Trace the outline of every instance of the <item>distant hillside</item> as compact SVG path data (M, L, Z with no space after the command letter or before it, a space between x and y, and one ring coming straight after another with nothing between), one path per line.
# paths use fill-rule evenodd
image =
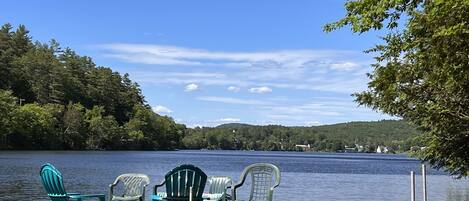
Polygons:
M248 127L252 126L254 125L239 123L228 123L226 124L222 124L215 127L218 128L233 128Z
M189 148L230 149L263 150L293 150L297 149L295 145L302 144L307 145L309 143L313 150L318 151L340 151L345 149L345 147L353 147L357 145L365 147L367 151L374 151L378 145L387 146L398 151L406 151L412 146L418 144L414 139L419 133L416 128L401 120L381 120L383 121L363 122L354 122L308 127L289 127L277 125L264 125L266 126L243 124L237 123L223 124L213 128L201 128L189 129L183 141L184 147Z
M319 126L311 127L311 128L319 133L336 138L342 138L347 140L364 139L364 138L373 139L376 141L404 140L410 137L415 137L419 133L414 126L409 125L407 122L400 120L381 120L383 121L363 122L353 122Z

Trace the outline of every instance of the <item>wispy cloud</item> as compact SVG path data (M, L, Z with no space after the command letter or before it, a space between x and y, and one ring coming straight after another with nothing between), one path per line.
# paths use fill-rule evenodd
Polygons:
M239 122L257 124L318 125L323 123L348 121L354 119L363 120L381 117L369 109L357 107L349 94L366 89L368 79L365 74L372 70L370 66L371 59L360 52L337 50L285 49L262 51L219 51L173 46L141 44L128 44L116 43L97 46L101 54L131 63L126 68L132 79L146 87L163 87L173 89L183 88L186 93L203 89L193 103L206 106L208 102L215 113L209 112L191 117L186 114L182 117L187 125L215 125L225 122ZM218 114L229 114L229 117L220 118ZM174 95L182 92L175 90Z
M304 124L307 126L316 126L321 125L321 122L317 121L309 121Z
M242 121L238 118L222 118L217 121L219 122L227 123L232 122L238 122Z
M173 112L173 111L166 107L161 105L157 105L157 106L152 107L152 110L157 113L160 114L169 114Z
M117 58L131 62L138 63L165 65L203 65L212 64L214 65L227 64L231 66L259 66L272 68L289 67L301 67L306 64L313 61L326 59L337 58L341 56L354 54L356 52L347 51L325 50L310 50L306 49L292 50L284 50L253 52L234 52L212 51L201 49L190 48L174 46L144 44L135 44L115 43L111 44L98 45L97 47L108 51L107 56Z
M359 67L360 65L358 63L350 62L341 62L337 63L331 63L330 65L331 69L338 70L352 70Z
M154 84L172 84L187 85L193 83L201 84L207 86L214 86L230 87L233 92L239 91L235 87L251 88L252 93L265 93L270 91L265 89L285 88L289 89L321 91L349 94L366 87L366 78L365 73L370 71L369 58L364 58L360 52L337 50L322 50L300 49L247 52L236 52L216 51L174 46L139 44L128 44L117 43L96 46L106 55L129 62L144 64L152 64L153 69L143 70L139 68L132 70L131 74L135 80L141 83ZM259 86L265 87L258 90Z
M268 93L272 92L272 89L268 87L262 86L264 87L254 87L249 89L250 92L253 93Z
M192 83L190 84L189 84L185 86L185 90L186 92L190 92L198 90L199 86L196 84Z
M267 105L271 104L270 102L258 100L250 99L244 99L228 97L210 96L204 96L200 97L197 97L198 100L205 101L223 103L228 104L232 104L251 105Z
M248 112L250 116L257 116L259 119L272 124L297 125L309 126L314 125L321 125L323 121L331 121L331 119L336 119L336 121L348 121L352 116L360 120L365 120L372 117L391 118L391 117L383 115L373 114L369 108L359 107L353 102L351 97L346 98L328 97L318 97L310 99L302 99L268 98L264 100L258 100L226 97L214 96L205 97L199 97L196 99L203 101L215 102L227 104L240 105L247 105L251 106ZM251 122L244 123L260 123L259 122Z
M239 92L240 91L240 87L232 86L230 86L226 89L229 91L234 92Z

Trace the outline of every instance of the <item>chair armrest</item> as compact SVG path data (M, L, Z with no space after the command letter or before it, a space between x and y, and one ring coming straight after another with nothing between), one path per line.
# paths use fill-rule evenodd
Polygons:
M144 201L145 200L145 196L146 188L148 185L149 184L144 184L143 187L143 191L141 197L142 195L142 200Z
M153 191L154 195L157 195L157 189L158 187L162 187L165 183L165 181L162 182L162 183L155 185L153 190L154 192Z
M100 198L100 200L104 200L105 196L104 194L88 194L86 195L70 195L69 197L73 199L77 199L90 198Z
M273 186L270 188L270 191L274 191L275 188L279 186L279 184L277 184Z
M109 196L108 194L110 200L111 198L112 200L113 192L113 188L117 185L118 181L117 179L115 182L109 185Z
M240 187L244 184L244 181L241 182L236 184L232 186L230 186L230 188L235 189L239 188Z
M80 195L80 193L74 193L76 192L72 193L67 193L68 196L75 195Z
M115 186L119 183L119 180L114 181L111 185L110 183L109 188L113 188Z
M236 193L236 189L242 186L243 183L239 183L239 184L233 186L231 190L231 199L234 201L236 201L236 196L237 198Z
M113 183L109 185L109 196L111 196L112 198L113 193L113 189L119 182L119 181L117 178Z

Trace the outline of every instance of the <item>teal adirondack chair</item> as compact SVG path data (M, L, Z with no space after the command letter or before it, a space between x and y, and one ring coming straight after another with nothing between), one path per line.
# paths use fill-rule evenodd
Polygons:
M195 166L187 164L185 164L175 168L166 174L164 181L160 184L154 186L154 195L152 196L152 200L182 201L189 201L190 188L192 187L192 201L203 201L203 193L206 183L207 179L207 175L199 168ZM166 190L166 195L157 192L158 188L164 186L165 186Z
M273 201L273 194L274 188L278 187L280 183L280 172L278 167L272 164L264 163L256 163L258 164L253 164L245 168L237 184L234 185L232 189L232 201L238 201L236 193L237 189L241 187L245 182L248 175L251 175L251 190L249 196L249 201Z
M101 201L105 201L105 194L94 194L82 195L78 193L66 193L66 191L63 183L63 179L61 174L52 164L47 163L42 166L40 173L42 183L48 195L52 201L64 201L75 200L80 201L91 198L98 199Z

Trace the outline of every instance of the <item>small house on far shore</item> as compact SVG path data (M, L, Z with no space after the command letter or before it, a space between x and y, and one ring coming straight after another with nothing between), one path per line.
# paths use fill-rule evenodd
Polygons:
M389 153L389 149L385 146L381 146L381 145L377 147L376 152L377 153Z
M311 150L311 145L309 144L305 145L295 145L296 150L299 151L311 151L312 149Z

